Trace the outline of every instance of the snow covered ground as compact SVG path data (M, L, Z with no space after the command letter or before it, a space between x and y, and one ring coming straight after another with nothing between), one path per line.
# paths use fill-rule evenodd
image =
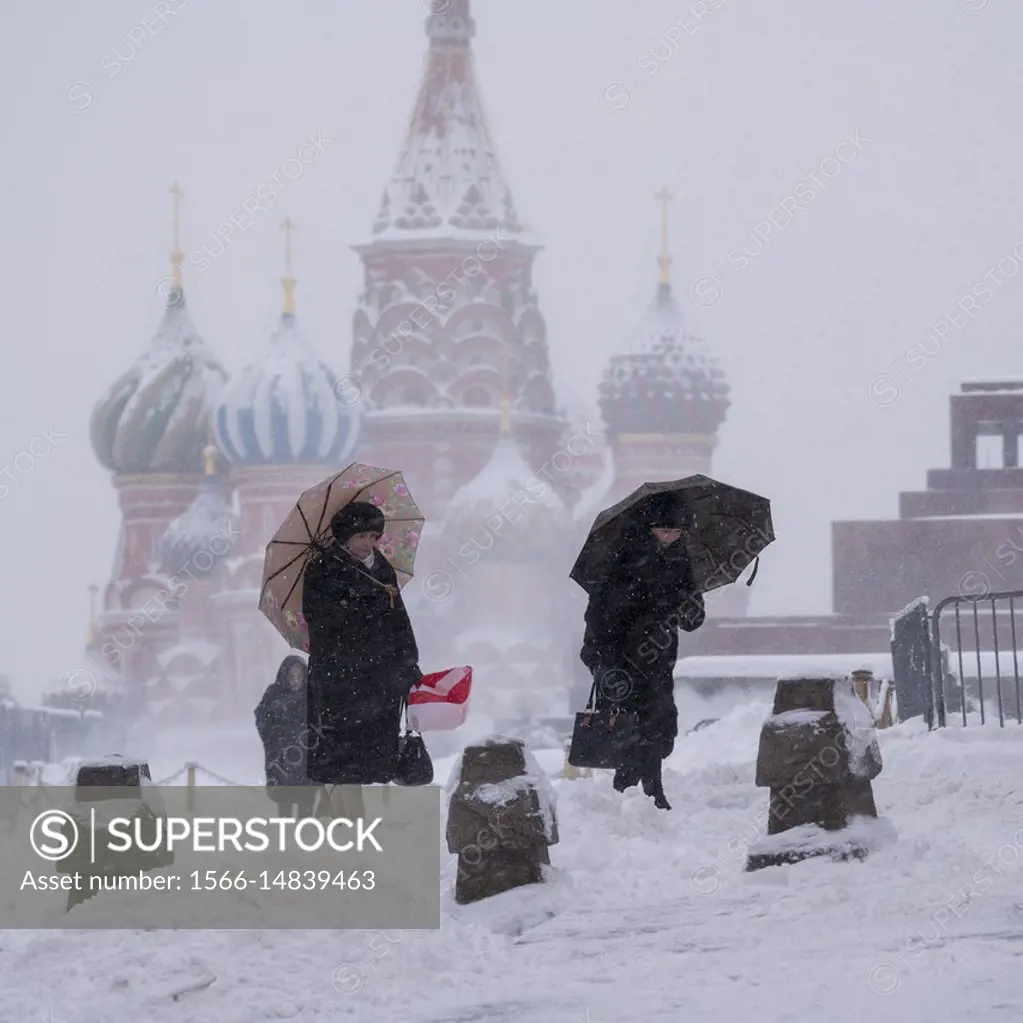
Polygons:
M971 1019L979 1023L1023 1020L1023 728L953 728L930 735L914 722L880 734L885 769L873 785L878 808L898 832L898 841L860 863L809 862L744 874L745 849L762 833L767 794L752 784L759 729L771 708L765 703L735 709L718 723L680 740L664 781L674 812L661 813L637 791L616 795L605 772L595 780L555 781L561 842L552 849L553 881L463 909L452 903L454 860L445 856L443 926L439 932L73 932L3 932L0 936L0 1020L8 1023L255 1023L277 1020L386 1023L625 1023L862 1021L877 1023ZM237 781L244 760L258 776L258 750L241 733L220 743L221 760L207 763ZM152 754L154 778L189 758L181 746ZM559 754L540 754L544 769L556 770Z

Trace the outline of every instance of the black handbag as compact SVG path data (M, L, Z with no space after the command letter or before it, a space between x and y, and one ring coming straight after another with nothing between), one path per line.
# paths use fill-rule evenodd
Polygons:
M403 703L404 731L398 738L398 756L394 783L403 786L423 786L432 784L434 776L434 770L431 758L421 734L414 732L408 727L407 710L407 703Z
M635 713L614 706L609 709L596 709L595 702L597 685L595 680L586 708L575 716L575 721L568 759L570 766L604 769L616 769L624 763L638 739L637 718Z

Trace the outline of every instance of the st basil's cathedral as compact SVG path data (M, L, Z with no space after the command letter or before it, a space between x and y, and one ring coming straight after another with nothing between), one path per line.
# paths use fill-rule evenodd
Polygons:
M689 329L671 287L665 192L659 277L649 309L604 370L598 397L602 423L579 422L559 405L550 368L550 345L532 270L539 246L519 214L499 163L475 78L470 0L454 0L444 12L426 18L427 57L405 140L366 242L354 247L365 269L348 352L320 353L299 327L288 222L281 318L262 355L231 379L191 320L182 278L176 185L172 284L156 335L93 408L92 447L118 493L121 517L112 572L89 628L88 654L103 674L141 712L169 722L237 720L249 714L288 648L257 609L266 544L301 492L354 461L401 469L426 519L414 578L404 592L420 640L423 670L470 662L476 670L474 705L494 726L563 715L581 682L578 656L584 599L566 575L595 513L643 482L709 472L717 435L729 407L729 385L706 343ZM748 590L733 586L712 603L711 614L743 616Z

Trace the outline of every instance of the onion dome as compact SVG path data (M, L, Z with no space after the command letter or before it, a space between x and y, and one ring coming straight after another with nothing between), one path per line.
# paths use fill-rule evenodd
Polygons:
M478 475L458 489L451 498L445 521L445 531L464 540L460 553L473 560L483 557L497 561L528 561L546 559L561 546L571 521L570 512L556 492L550 479L535 472L526 461L510 430L509 402L506 396L502 402L500 435L490 460ZM469 551L477 552L474 559Z
M729 389L724 373L704 341L687 327L680 307L671 290L669 271L671 259L667 252L666 214L662 214L662 251L659 261L661 273L657 292L643 319L628 340L625 350L611 358L599 387L599 404L611 437L623 434L669 434L714 435L723 422L730 404ZM660 198L667 200L667 193L661 193Z
M286 257L287 274L282 280L284 296L282 318L265 354L232 378L217 402L215 418L217 441L230 462L235 465L340 464L351 454L358 439L361 416L360 406L344 404L342 398L345 392L333 370L321 361L297 327L293 293L296 282L291 273L290 232L293 226L289 218L284 225L289 237Z
M191 576L201 578L209 576L222 559L230 554L240 535L240 519L224 490L216 468L218 449L211 444L204 449L205 471L199 494L188 508L168 525L163 537L161 553L162 567L171 575L186 572Z
M173 190L175 217L175 243L172 255L172 275L164 315L158 331L147 348L94 407L90 428L92 445L101 464L118 473L188 473L201 463L202 451L208 439L207 426L213 406L228 376L196 331L187 310L181 279L181 253L178 236L178 200L182 194L175 184Z
M208 439L207 426L216 399L228 376L196 331L187 310L183 291L177 282L170 291L162 323L145 353L117 380L92 410L91 443L102 466L119 473L187 473L201 463L202 451Z

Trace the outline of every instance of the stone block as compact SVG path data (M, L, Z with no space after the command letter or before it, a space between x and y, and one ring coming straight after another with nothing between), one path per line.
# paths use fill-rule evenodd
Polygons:
M843 730L833 712L815 711L811 712L791 711L769 718L762 728L756 768L756 783L758 787L780 788L792 782L800 773L808 770L823 783L839 783L849 774ZM794 716L799 714L817 715L816 721Z
M870 783L882 770L881 756L869 711L857 696L849 679L780 679L776 690L773 713L762 729L756 771L756 785L770 789L767 836L772 837L799 827L812 834L844 832L854 819L878 817ZM836 847L844 851L837 858L864 858L866 850L837 839L837 847L829 840L817 850L810 839L788 848L785 844L748 856L747 870L796 861L818 855L832 855Z
M778 681L776 688L773 710L774 715L800 710L830 712L835 712L834 693L835 678L786 678Z
M543 882L543 867L550 864L548 847L558 842L556 815L548 780L520 740L495 737L482 744L466 747L452 783L446 834L448 850L459 857L455 896L458 904L467 904L523 885Z
M166 807L158 789L152 785L150 772L147 762L113 755L99 760L83 762L76 771L74 800L66 810L74 822L79 836L71 854L56 865L61 873L82 875L82 889L68 891L67 910L99 893L91 888L91 879L115 875L128 875L172 865L176 856L166 843ZM138 833L147 850L132 848L122 852L113 852L108 847L109 825L114 818L126 818L129 822L129 833ZM97 859L95 863L90 862L90 851L94 841ZM156 841L161 830L163 842Z

